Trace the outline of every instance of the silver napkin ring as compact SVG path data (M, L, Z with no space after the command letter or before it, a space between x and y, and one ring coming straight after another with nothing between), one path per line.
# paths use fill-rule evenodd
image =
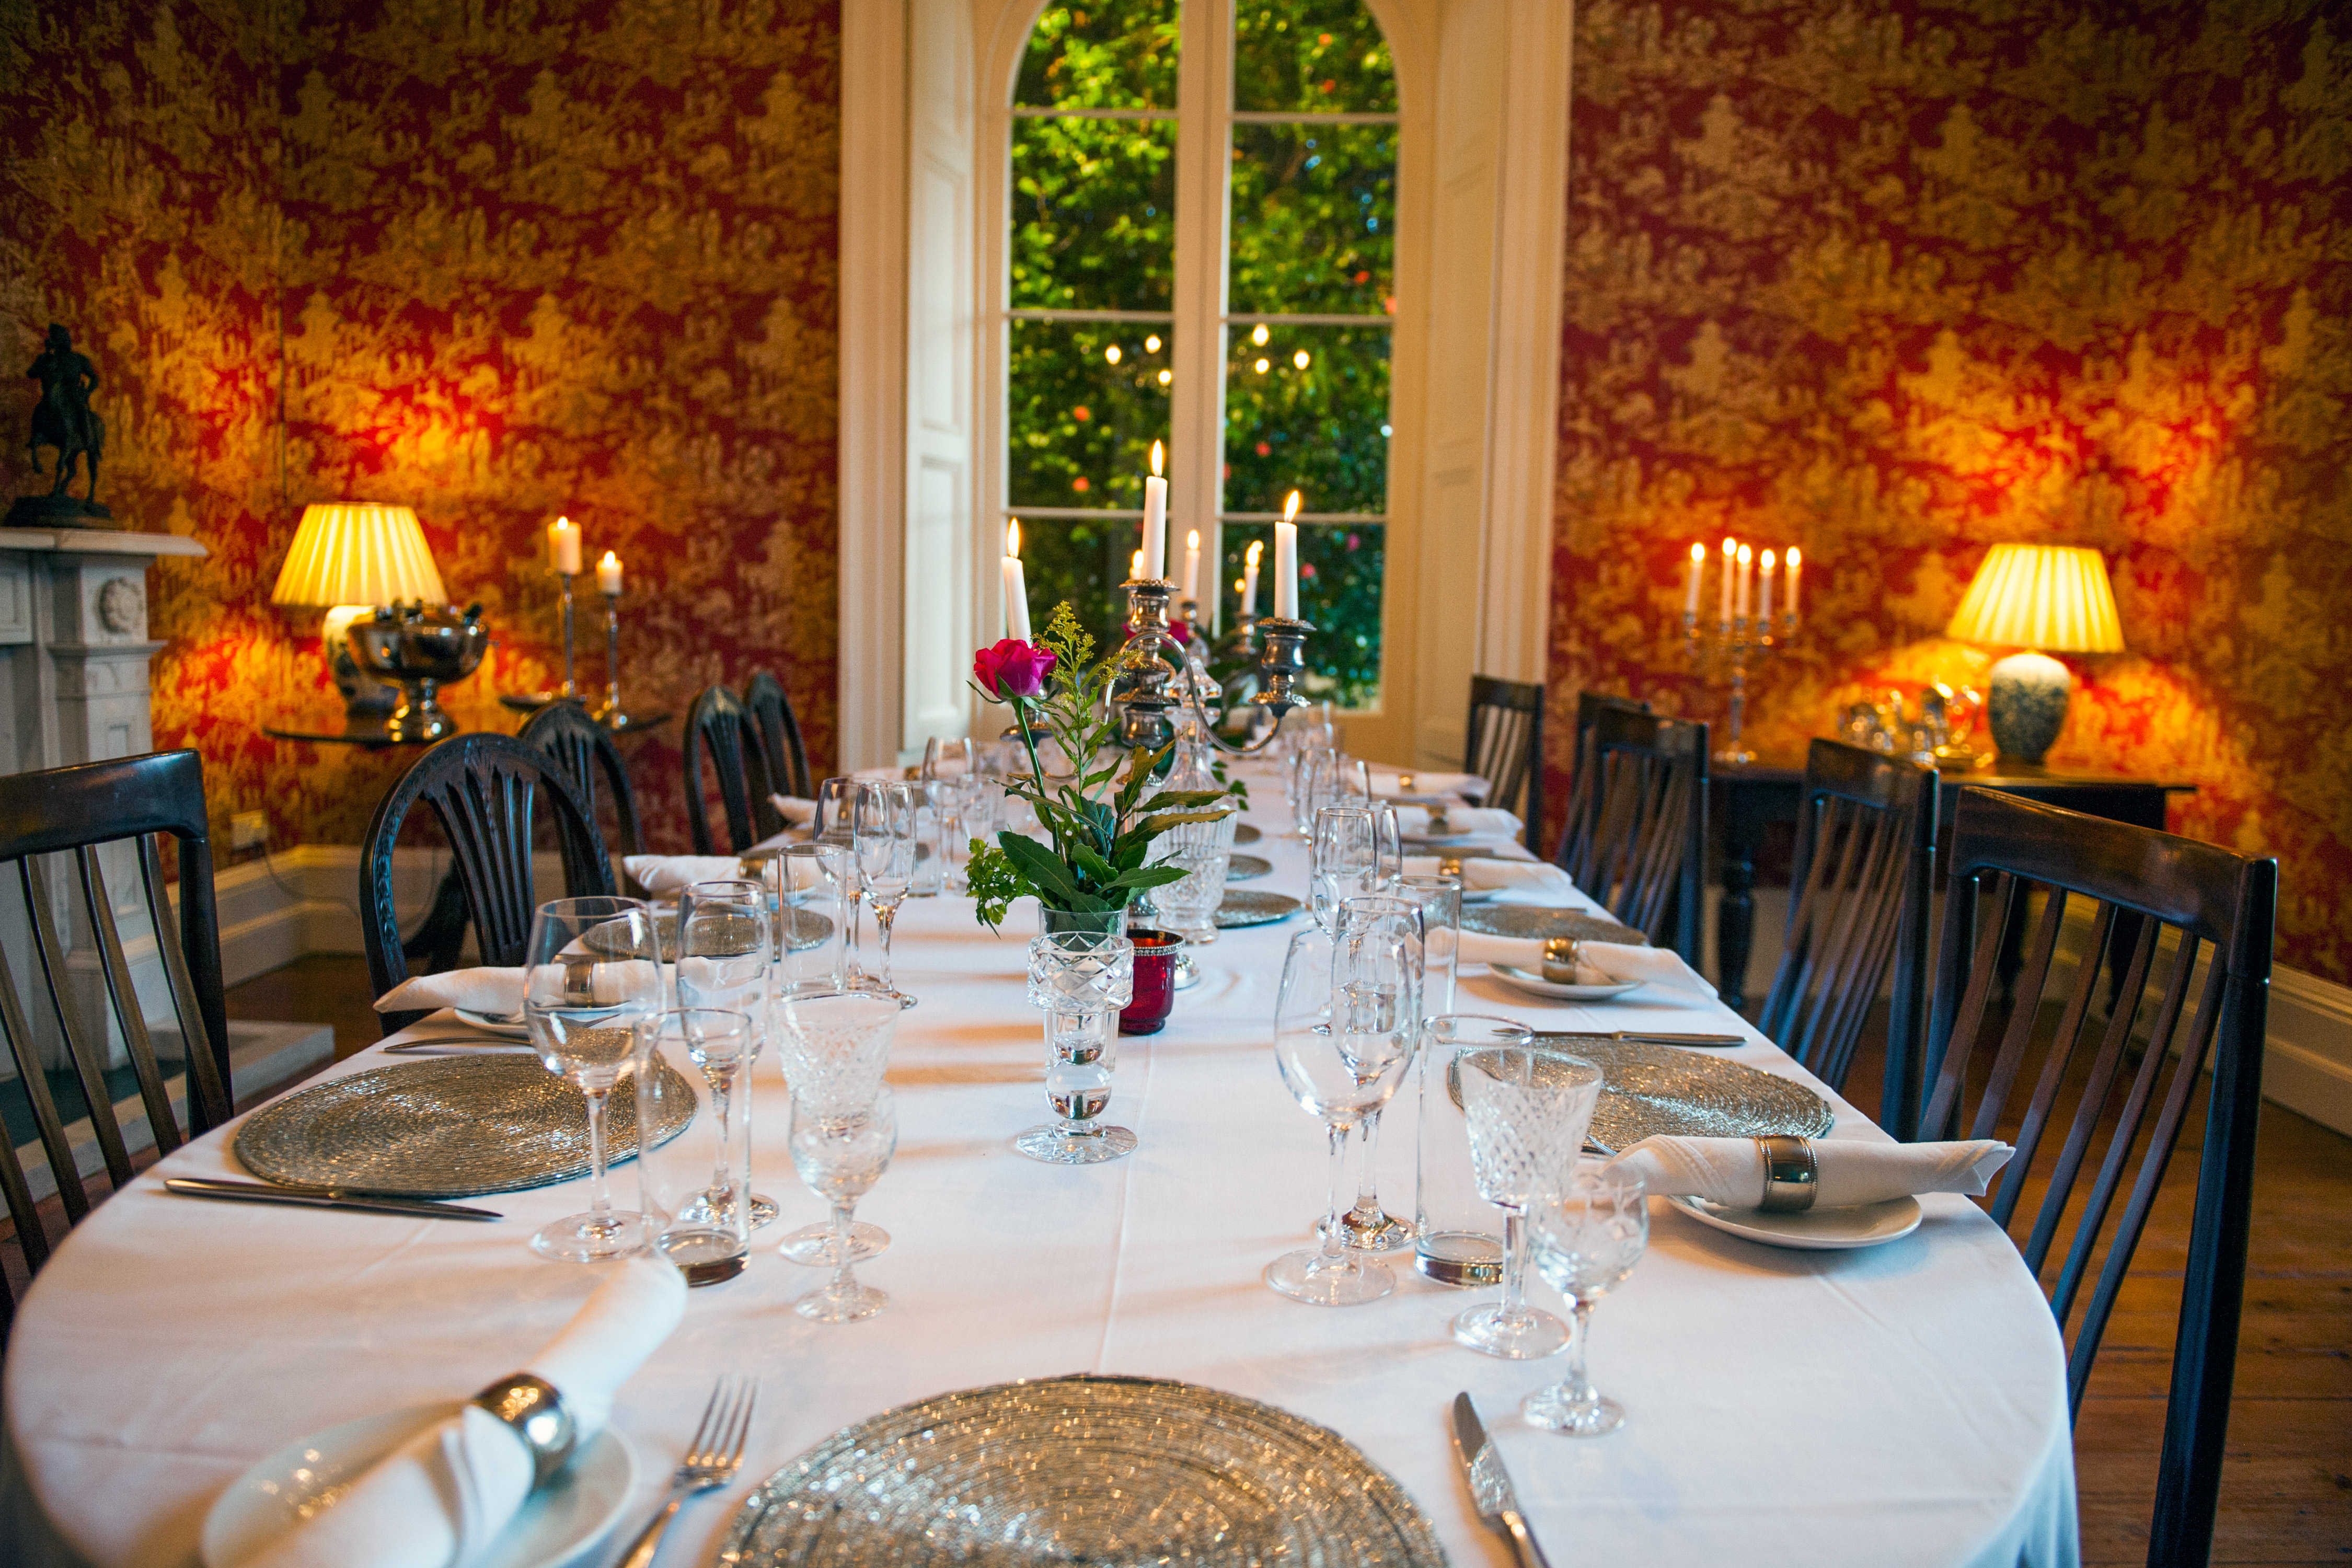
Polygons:
M1763 1159L1766 1174L1758 1207L1761 1212L1802 1212L1812 1207L1818 1189L1818 1161L1811 1140L1792 1135L1767 1135L1753 1139Z
M554 1386L535 1375L519 1373L493 1383L472 1397L468 1404L480 1407L513 1429L531 1454L534 1468L534 1489L546 1485L569 1462L577 1440L577 1424Z

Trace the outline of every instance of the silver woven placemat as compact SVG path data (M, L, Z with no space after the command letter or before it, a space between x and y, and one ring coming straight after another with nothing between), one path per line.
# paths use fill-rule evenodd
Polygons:
M534 1056L446 1057L392 1064L299 1090L255 1113L239 1130L234 1145L239 1163L262 1180L295 1186L329 1186L366 1193L431 1198L452 1198L529 1189L586 1175L590 1164L585 1102L578 1087L547 1071ZM606 1102L608 1161L615 1165L637 1152L635 1097L626 1079ZM693 1087L665 1062L664 1102L681 1109L655 1131L656 1147L684 1131L698 1103Z
M1273 869L1272 863L1264 858L1253 855L1234 854L1230 856L1227 878L1228 882L1256 879L1270 874Z
M840 1431L756 1487L734 1517L718 1558L731 1568L783 1568L787 1565L1055 1565L1281 1563L1440 1568L1447 1561L1430 1524L1401 1487L1339 1435L1268 1405L1191 1384L1137 1378L1081 1375L963 1390L895 1409Z
M1530 905L1496 903L1465 907L1460 917L1461 930L1499 937L1539 940L1552 937L1634 945L1648 945L1645 935L1612 919L1578 910Z
M1289 896L1263 890L1228 889L1213 918L1217 928L1229 929L1274 923L1286 918L1303 907L1301 900Z

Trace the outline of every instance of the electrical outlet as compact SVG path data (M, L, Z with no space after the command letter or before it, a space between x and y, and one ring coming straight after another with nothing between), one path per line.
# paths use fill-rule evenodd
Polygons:
M233 851L265 846L268 836L268 820L266 813L260 810L234 814L231 820L231 847Z

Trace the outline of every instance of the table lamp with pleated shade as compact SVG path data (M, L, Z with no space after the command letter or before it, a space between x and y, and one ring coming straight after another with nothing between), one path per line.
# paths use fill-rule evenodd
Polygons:
M414 510L405 506L363 501L310 504L306 508L270 599L278 605L325 608L321 647L353 725L380 725L399 704L400 689L369 675L354 659L346 636L354 622L373 617L377 607L409 602L436 606L447 604L446 593Z
M2124 649L2117 610L2103 558L2095 549L2002 542L1993 546L1981 563L1946 633L1956 639L2022 649L1997 662L1990 672L1989 719L1995 745L2004 761L2039 766L2062 729L2071 697L2071 673L2046 652L2107 653Z

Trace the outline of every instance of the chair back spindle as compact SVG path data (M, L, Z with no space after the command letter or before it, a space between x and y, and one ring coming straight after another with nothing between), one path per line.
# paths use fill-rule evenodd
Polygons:
M1465 750L1466 770L1486 780L1488 787L1482 804L1516 812L1524 823L1524 841L1532 849L1539 839L1543 809L1543 783L1541 768L1543 685L1473 676Z
M1873 1003L1893 972L1880 1123L1899 1138L1916 1138L1920 1092L1918 1072L1928 974L1929 904L1937 817L1937 777L1932 770L1832 741L1816 740L1811 745L1801 792L1792 877L1793 892L1781 959L1757 1023L1760 1030L1831 1087L1843 1089Z
M113 1191L135 1174L135 1128L117 1113L115 1079L127 1068L147 1131L159 1156L228 1120L234 1108L206 809L200 761L190 750L0 777L0 898L20 897L29 939L26 974L0 950L0 1025L41 1155L68 1226L85 1217L92 1204L73 1150L73 1121L85 1120ZM117 914L134 910L155 948L185 1068L184 1128L139 996ZM12 1138L0 1138L0 1185L28 1271L37 1271L52 1250L37 1192ZM68 961L77 948L96 953L97 986L78 983ZM176 845L177 909L157 846L163 837ZM13 1316L14 1298L0 1279L0 1336ZM82 1115L68 1121L59 1091L79 1096ZM110 886L108 861L137 888Z
M783 830L782 817L768 799L773 789L760 735L748 708L730 688L713 684L696 695L688 713L683 760L687 812L695 854L712 855L721 853L710 822L706 799L706 772L717 789L728 832L728 850L740 853Z
M1927 1064L1934 1087L1921 1121L1927 1136L2006 1137L2017 1149L1987 1204L2044 1285L2068 1348L2069 1404L2076 1413L2169 1162L2200 1089L2207 1102L2147 1562L2166 1565L2204 1563L2210 1551L2242 1303L2277 887L2277 862L1979 789L1963 790L1957 809ZM2025 933L2021 970L2009 1002L2000 1000L2002 957L2011 930ZM2102 977L2111 982L2105 1019L2098 1017Z
M771 781L777 791L802 799L814 798L814 782L797 719L782 684L771 671L757 671L744 689L744 703L754 720Z
M1594 737L1601 713L1612 710L1648 713L1651 710L1648 702L1590 689L1579 692L1570 794L1561 837L1554 859L1575 880L1595 874L1600 806L1599 770L1593 764Z
M1621 921L1696 964L1699 955L1699 921L1706 861L1707 730L1706 724L1611 709L1599 715L1594 736L1594 767L1600 797L1594 844L1584 876L1570 871L1580 888Z
M617 846L607 844L608 860L644 853L639 819L625 762L609 731L596 723L578 699L559 699L541 708L520 728L518 738L547 753L593 822L600 795L613 802L617 829ZM582 881L584 868L566 863L567 884Z

